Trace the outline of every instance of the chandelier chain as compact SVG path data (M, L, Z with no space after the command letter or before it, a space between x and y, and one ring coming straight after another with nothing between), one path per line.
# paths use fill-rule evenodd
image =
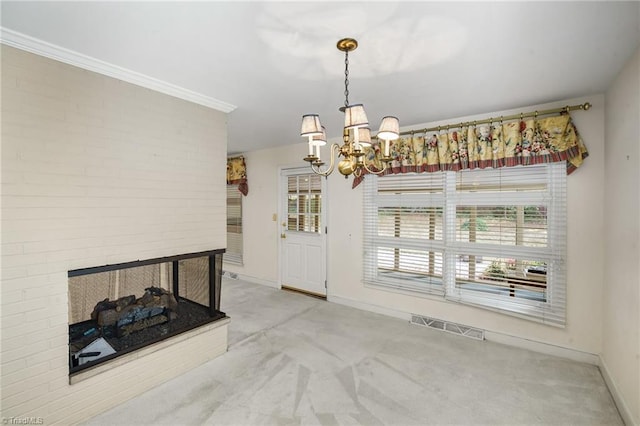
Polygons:
M348 88L349 82L348 78L349 76L349 70L348 68L349 64L348 55L348 51L345 51L345 92L344 90L345 98L345 107L349 107L349 102L348 98L349 96L349 92Z

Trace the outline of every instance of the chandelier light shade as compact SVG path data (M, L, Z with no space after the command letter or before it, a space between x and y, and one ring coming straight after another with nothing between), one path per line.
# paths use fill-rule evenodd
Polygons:
M308 114L302 116L301 136L309 136L318 135L322 133L322 127L320 121L319 115L315 114Z
M344 127L348 129L364 127L368 126L369 124L364 108L363 104L357 104L345 107L345 123Z
M349 65L348 57L349 53L358 47L358 42L351 38L345 38L338 41L337 49L345 53L345 99L344 106L338 109L344 113L343 145L335 143L331 145L329 150L330 164L326 170L321 169L325 164L320 158L320 147L327 144L326 133L317 114L311 114L303 115L301 132L301 136L308 137L309 147L308 155L303 159L309 162L312 170L319 175L327 176L332 173L335 167L337 158L344 157L337 164L338 171L346 177L352 174L358 177L365 171L371 173L380 174L384 172L392 160L390 156L390 141L397 139L399 135L399 122L397 118L392 116L384 117L376 138L384 141L384 146L381 167L366 163L365 158L374 157L366 155L366 151L374 148L372 144L372 137L367 116L363 104L350 104L348 87Z
M326 145L326 136L325 127L321 126L322 133L311 136L309 142L309 155L314 155L313 151L315 148L315 157L317 157L320 162L320 147Z
M321 126L321 133L319 134L313 134L311 143L316 146L322 146L326 145L327 141L326 133L325 128L324 126Z
M301 136L308 138L308 158L314 157L314 146L317 146L316 153L316 157L319 157L319 147L317 143L314 143L313 138L319 136L323 135L323 127L320 122L319 115L315 114L307 114L302 116ZM326 145L326 136L324 139Z
M359 135L359 142L362 147L367 148L372 146L371 136L371 132L369 128L365 127L358 129Z
M387 116L383 117L377 136L379 139L388 140L394 140L399 138L399 121L397 117Z
M390 153L390 141L395 140L399 138L399 121L397 117L387 116L383 118L377 136L380 139L384 140L383 156L388 157Z

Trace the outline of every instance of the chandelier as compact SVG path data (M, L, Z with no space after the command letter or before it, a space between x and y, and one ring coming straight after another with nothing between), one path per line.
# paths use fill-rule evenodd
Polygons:
M338 109L344 113L343 142L342 146L336 143L332 144L329 151L330 163L328 167L323 170L325 163L321 160L320 147L327 144L325 127L321 124L319 114L307 114L302 116L301 136L308 138L308 155L303 159L309 163L313 172L320 175L327 176L334 171L336 159L342 158L337 164L339 172L347 178L352 174L357 177L361 176L364 170L370 173L379 174L384 172L392 160L390 156L390 141L399 138L399 123L398 118L391 116L383 117L379 130L375 137L380 140L384 141L380 158L381 162L378 167L373 163L376 148L380 150L380 146L373 146L371 132L363 104L349 104L349 62L348 57L349 53L357 48L358 44L356 40L351 38L345 38L338 41L337 49L345 53L345 72L344 89L345 99L344 106Z

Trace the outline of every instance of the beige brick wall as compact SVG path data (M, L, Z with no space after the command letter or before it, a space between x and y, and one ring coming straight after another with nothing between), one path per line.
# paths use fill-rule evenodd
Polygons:
M67 358L68 331L67 270L226 247L225 205L226 117L224 113L3 45L2 49L1 136L1 253L1 410L1 417L42 417L46 424L76 422L108 407L103 401L120 402L112 393L113 378L127 376L127 397L171 376L153 374L157 367L140 367L133 371L119 368L100 376L105 383L89 390L91 380L69 386ZM166 354L149 357L164 364L179 352L165 349ZM204 360L184 360L181 354L179 366L195 364Z

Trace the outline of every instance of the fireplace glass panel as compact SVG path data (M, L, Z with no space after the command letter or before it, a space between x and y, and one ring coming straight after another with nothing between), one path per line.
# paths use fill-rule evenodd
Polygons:
M118 272L120 276L119 281L120 289L118 296L135 295L140 298L144 293L146 288L151 287L158 287L168 290L172 289L170 285L172 264L166 262L161 264L149 265L133 268L124 269Z
M207 257L189 259L179 261L179 294L184 297L197 303L204 305L209 305L209 262Z
M143 296L146 288L151 287L163 288L170 291L173 265L169 261L165 263L135 267L119 270L72 277L69 278L69 299L70 303L69 316L69 323L71 324L91 319L91 314L98 301L106 299L115 300L123 296L134 295L139 298Z
M97 302L107 298L112 299L116 298L116 271L112 271L69 278L69 323L72 324L91 319L91 314Z

